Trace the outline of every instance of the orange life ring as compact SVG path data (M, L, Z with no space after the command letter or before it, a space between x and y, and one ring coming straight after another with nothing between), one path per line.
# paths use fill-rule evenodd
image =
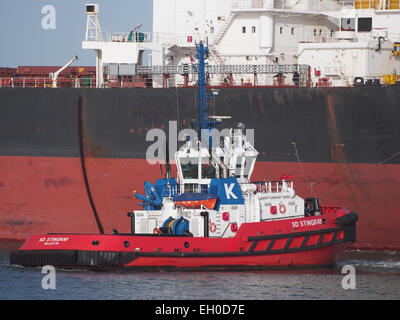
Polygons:
M215 233L216 231L216 225L214 223L210 223L209 228L210 232Z
M162 233L160 229L159 228L155 228L153 231L153 234L156 235L161 235Z
M279 207L279 211L281 214L285 214L286 212L286 208L284 204L280 204Z

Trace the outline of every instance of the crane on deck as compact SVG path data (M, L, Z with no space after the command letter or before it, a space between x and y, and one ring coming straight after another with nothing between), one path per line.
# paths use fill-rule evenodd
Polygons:
M54 73L50 73L49 76L52 80L52 86L53 88L57 88L57 81L59 74L72 64L75 61L79 59L78 56L76 56L74 57L62 67Z

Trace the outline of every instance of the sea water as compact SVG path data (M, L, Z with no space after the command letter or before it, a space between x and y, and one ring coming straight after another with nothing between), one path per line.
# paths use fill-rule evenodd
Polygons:
M347 251L333 269L325 269L295 271L229 272L98 272L55 270L55 289L43 289L42 281L45 276L40 268L27 268L9 265L9 249L0 247L0 300L150 300L315 300L389 300L400 299L400 252L371 252ZM354 287L349 289L343 284L348 273L344 271L346 266L353 266L355 272Z

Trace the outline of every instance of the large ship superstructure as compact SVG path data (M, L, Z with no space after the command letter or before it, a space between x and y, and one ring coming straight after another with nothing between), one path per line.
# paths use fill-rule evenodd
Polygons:
M392 84L398 81L397 74L400 70L400 34L397 27L400 23L398 0L355 1L273 0L228 0L212 1L154 0L153 33L147 33L134 30L125 34L98 32L96 36L87 36L82 48L97 50L99 86L106 85L102 76L103 62L106 66L106 83L114 83L122 77L127 84L135 76L147 81L147 86L160 87L190 86L196 84L196 75L192 65L196 41L208 39L210 47L209 85L249 86L276 85L335 87L340 86ZM88 22L88 30L97 30L101 27L91 28ZM98 17L97 6L94 15ZM149 58L145 64L143 57Z

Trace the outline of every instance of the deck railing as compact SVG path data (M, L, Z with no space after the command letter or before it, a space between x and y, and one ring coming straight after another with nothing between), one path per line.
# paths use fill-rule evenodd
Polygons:
M53 88L53 82L51 78L45 77L33 77L35 78L27 77L5 77L0 79L0 88ZM95 87L96 82L95 75L94 77L90 77L71 79L57 79L57 88L91 88Z
M396 10L400 9L400 0L383 0L385 1L379 0L356 0L354 4L355 9L364 9L385 10Z
M135 32L131 31L132 32L113 32L103 31L102 34L102 41L105 42L151 42L152 40L152 33L150 32L138 32L140 31Z
M257 192L264 193L279 193L283 191L287 191L289 188L292 189L294 188L294 182L292 181L284 181L286 182L278 181L265 181L261 182L252 182L251 184L256 186L257 188Z
M342 208L337 206L321 206L322 214L323 215L334 213L335 213L340 210L342 210Z
M166 44L176 44L184 46L195 46L196 41L198 42L200 39L200 35L196 36L192 33L188 33L187 35L181 34L144 32L137 31L123 32L117 32L101 31L101 37L90 39L87 41L109 42L132 43L145 43L156 42Z
M342 7L347 6L354 6L354 1L331 1L309 0L300 0L296 1L284 0L232 0L232 9L237 10L261 9L272 10L287 10L308 11L312 11L316 12L325 11L338 10Z
M293 1L285 0L232 0L232 9L238 10L259 9L265 9L286 10L297 9L300 11L317 11L315 12L338 10L342 7L347 7L357 9L391 10L400 10L400 0L340 0L336 1L304 0Z
M288 191L288 189L294 189L294 181L263 181L261 182L253 182L242 184L240 185L252 185L258 193L279 193ZM195 193L193 194L202 193L208 193L209 185L203 185L191 184L181 185L167 185L163 186L162 195L164 197L172 197L175 195L179 195L183 193Z

